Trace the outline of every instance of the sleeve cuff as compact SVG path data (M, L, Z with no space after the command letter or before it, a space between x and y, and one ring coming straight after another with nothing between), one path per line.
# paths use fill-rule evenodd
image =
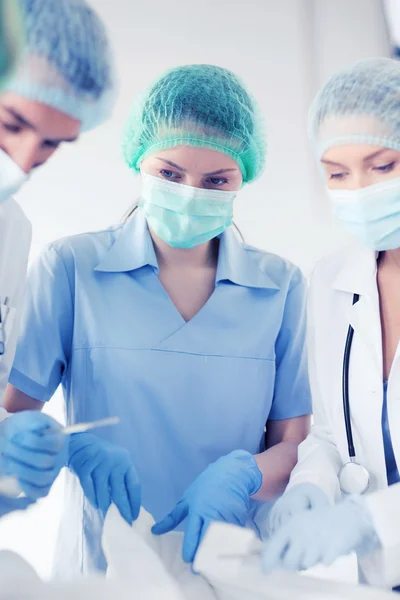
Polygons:
M298 405L297 405L290 410L284 407L277 409L272 408L270 413L267 420L279 421L277 420L283 420L305 416L311 415L312 413L311 403L307 402L304 402Z
M11 371L9 378L9 383L22 392L31 397L39 401L44 402L49 401L53 394L53 392L49 393L49 391L45 388L36 382L29 378L19 371L14 368Z

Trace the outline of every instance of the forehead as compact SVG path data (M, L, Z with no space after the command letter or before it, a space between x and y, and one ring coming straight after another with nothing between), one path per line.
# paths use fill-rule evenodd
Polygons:
M29 100L13 92L0 93L0 108L4 111L8 112L10 116L17 115L39 133L43 138L54 139L66 139L78 137L81 127L81 122L58 110L47 105L37 102Z
M172 162L188 170L201 173L214 171L221 169L239 169L238 165L234 159L223 153L207 148L187 146L180 145L173 148L157 151L149 158L161 162L158 159Z

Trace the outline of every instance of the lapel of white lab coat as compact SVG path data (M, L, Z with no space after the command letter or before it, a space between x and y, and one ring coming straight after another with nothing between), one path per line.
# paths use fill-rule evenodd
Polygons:
M337 276L333 284L335 290L348 293L342 298L348 307L348 321L354 329L354 335L350 358L349 389L351 419L357 459L361 462L373 473L372 488L387 486L382 430L383 376L382 361L382 342L379 303L379 296L376 277L377 269L375 252L357 247L347 258L346 263ZM359 301L352 305L353 294L359 294Z

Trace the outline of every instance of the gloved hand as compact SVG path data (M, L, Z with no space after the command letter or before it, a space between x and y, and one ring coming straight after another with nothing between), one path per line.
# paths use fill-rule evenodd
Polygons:
M117 506L121 515L130 525L138 517L141 504L141 489L138 477L128 451L118 446L89 433L78 433L70 436L68 467L78 476L84 492L90 503L96 508L100 509L104 516L112 502Z
M188 488L177 505L164 519L153 526L152 532L157 535L164 534L174 529L187 517L188 519L184 536L183 551L183 560L188 563L193 561L198 547L210 522L215 521L223 521L242 526L246 523L250 506L250 497L258 491L262 483L262 475L253 456L247 452L239 450L222 457L207 467Z
M307 510L320 508L329 505L329 501L326 495L320 488L313 484L307 483L303 483L294 486L280 497L272 507L268 517L268 530L270 534L276 532L279 528L290 520L296 514Z
M363 498L359 497L349 497L334 506L327 506L317 509L299 513L283 526L263 545L262 556L262 567L264 572L268 573L277 569L296 570L307 569L319 563L329 565L341 556L355 551L361 554L371 551L379 544L370 515Z
M1 422L0 429L0 476L15 476L23 492L31 499L35 499L46 496L66 461L67 453L67 437L62 432L61 426L52 418L37 411L26 411L13 415Z

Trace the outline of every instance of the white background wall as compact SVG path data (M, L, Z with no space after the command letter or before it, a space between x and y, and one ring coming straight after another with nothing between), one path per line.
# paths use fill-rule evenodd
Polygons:
M380 55L389 53L380 0L248 0L238 3L227 0L157 0L137 2L133 0L91 0L107 24L114 47L120 79L120 95L112 121L82 138L76 145L62 148L50 162L34 176L19 198L33 224L34 232L32 258L36 256L45 243L62 236L104 227L118 220L138 194L138 181L127 171L120 157L119 143L122 127L132 99L164 69L177 64L209 62L230 68L243 78L259 102L265 116L268 135L268 158L266 172L260 180L243 190L237 204L237 223L249 243L280 253L297 263L307 272L320 256L343 243L346 237L331 220L322 185L306 139L306 117L308 105L318 85L337 68L365 56ZM0 526L0 548L13 548L29 559L44 577L48 575L56 525L62 505L62 482L59 481L51 496L25 514L12 516L2 520ZM51 413L62 419L60 396L48 407Z

